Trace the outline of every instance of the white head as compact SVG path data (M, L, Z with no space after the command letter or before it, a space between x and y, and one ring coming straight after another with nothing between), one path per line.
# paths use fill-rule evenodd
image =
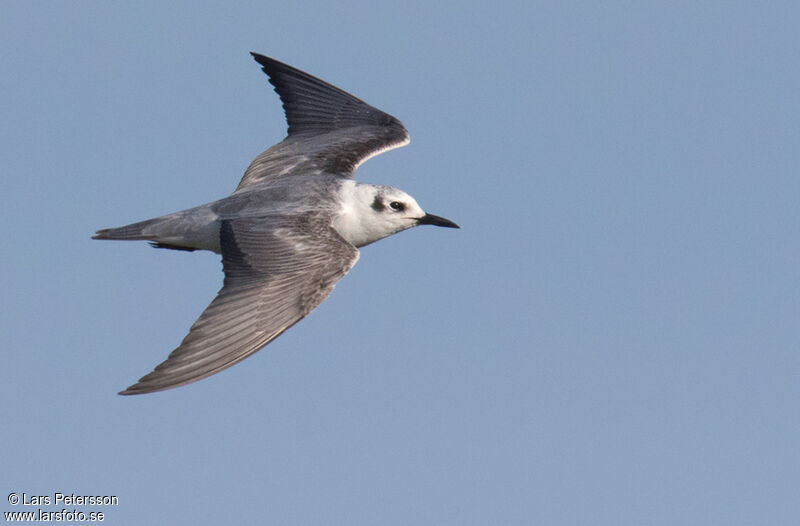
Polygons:
M342 237L357 247L363 246L412 227L422 224L429 224L454 228L459 227L450 220L424 212L413 197L401 190L390 186L364 184L347 181L342 187L340 196L343 204L340 213L334 221L333 225Z

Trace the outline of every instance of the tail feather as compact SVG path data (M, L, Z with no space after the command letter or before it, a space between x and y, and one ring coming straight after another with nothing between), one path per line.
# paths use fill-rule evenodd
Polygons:
M144 229L161 220L157 218L135 223L121 227L115 228L109 228L98 230L92 238L104 240L156 240L156 237L152 234L145 234Z
M154 248L175 250L192 252L198 249L191 247L186 247L178 245L151 241L149 244Z
M102 229L96 232L92 239L107 240L143 240L150 241L152 246L159 248L190 251L197 250L209 250L219 253L219 225L216 214L204 207L195 208L130 224L122 227Z

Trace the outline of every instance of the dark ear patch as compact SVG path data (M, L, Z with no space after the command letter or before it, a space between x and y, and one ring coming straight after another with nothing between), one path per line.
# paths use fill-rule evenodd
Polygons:
M377 195L376 195L373 202L372 201L371 207L375 210L379 212L384 210L385 209L385 205L381 196Z

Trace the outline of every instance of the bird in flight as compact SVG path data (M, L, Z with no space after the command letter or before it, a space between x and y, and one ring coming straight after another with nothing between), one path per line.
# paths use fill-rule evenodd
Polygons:
M368 158L409 143L408 133L400 121L340 89L291 66L252 52L281 99L288 126L288 136L253 159L232 195L207 204L125 226L99 230L92 238L115 240L147 240L156 248L190 251L208 250L221 254L225 278L221 290L189 330L180 345L155 369L119 394L128 395L160 391L191 383L226 369L261 349L316 308L359 258L358 248L412 227L423 224L459 228L453 221L425 212L411 196L395 187L354 182L354 171Z

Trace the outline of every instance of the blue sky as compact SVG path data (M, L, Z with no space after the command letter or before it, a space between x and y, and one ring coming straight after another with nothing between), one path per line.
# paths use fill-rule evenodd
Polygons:
M6 364L0 372L2 489L7 493L117 495L120 505L103 509L109 524L598 524L794 524L800 517L800 212L800 130L798 8L789 2L443 3L352 3L220 2L55 3L5 2L0 20L0 157L4 161L0 190L6 229L0 259L0 340ZM286 133L280 103L248 51L262 52L322 77L402 120L413 136L410 146L372 159L358 170L359 180L403 187L427 210L455 220L462 230L418 228L364 248L359 262L318 310L261 352L221 374L177 390L135 397L115 395L166 357L219 288L223 274L217 255L153 250L146 244L91 241L92 232L209 202L231 193L251 159ZM34 509L2 502L2 512Z

